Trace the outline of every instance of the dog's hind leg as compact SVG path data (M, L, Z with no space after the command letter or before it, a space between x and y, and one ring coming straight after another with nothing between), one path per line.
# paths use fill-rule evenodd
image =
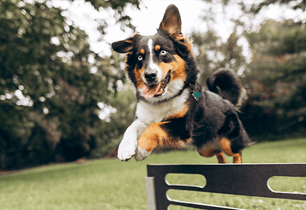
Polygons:
M219 151L215 150L213 146L207 146L209 147L205 147L205 148L200 150L199 153L201 155L205 157L211 157L215 155L217 156L218 162L219 163L226 163L226 161L224 155L222 151Z
M223 152L218 152L220 153L216 153L217 159L218 159L218 163L226 163L226 162Z
M239 153L233 154L233 163L242 163L242 157L241 152Z
M225 138L221 138L218 143L222 150L223 151L224 151L226 155L231 156L233 156L233 163L241 163L242 161L241 155L241 151L237 153L233 153L231 147L231 141L230 143L229 139Z

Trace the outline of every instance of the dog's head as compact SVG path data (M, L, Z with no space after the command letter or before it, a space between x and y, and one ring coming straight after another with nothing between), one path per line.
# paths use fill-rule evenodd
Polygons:
M191 51L192 45L188 38L183 36L181 32L181 19L179 11L175 5L169 5L166 10L156 34L152 36L142 36L137 34L124 40L112 43L113 50L120 53L127 53L126 66L126 70L131 81L134 83L137 90L138 97L149 102L155 103L172 98L181 93L186 86L187 80L189 80L187 72L190 65L190 60L194 63Z

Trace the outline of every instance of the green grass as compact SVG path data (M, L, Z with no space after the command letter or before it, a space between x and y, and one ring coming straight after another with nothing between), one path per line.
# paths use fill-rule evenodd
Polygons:
M216 158L203 158L194 151L177 151L161 154L153 154L145 160L141 162L137 162L133 159L128 162L122 162L116 159L110 160L101 160L89 161L83 164L57 164L21 171L17 173L0 176L0 210L23 210L44 209L53 210L57 209L66 210L91 209L114 210L141 210L146 209L146 199L144 178L146 175L146 165L152 163L177 163L186 164L209 163L217 163ZM226 195L207 193L176 191L170 190L168 194L172 199L228 206L239 208L254 209L306 209L306 202L302 201L284 200L242 196ZM243 163L306 163L306 139L300 139L298 140L291 140L261 143L248 148L243 151ZM288 191L297 191L302 193L306 193L306 178L292 178L292 180L281 178L272 178L269 183L273 190ZM172 183L203 185L206 181L201 177L170 176L166 179ZM183 209L188 209L180 207L170 206L172 210ZM229 157L228 162L233 161Z

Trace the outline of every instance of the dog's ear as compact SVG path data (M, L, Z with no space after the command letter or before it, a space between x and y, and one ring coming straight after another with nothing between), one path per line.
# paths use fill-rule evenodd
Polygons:
M174 5L172 4L168 6L166 10L163 18L161 23L160 24L159 29L162 30L166 31L170 36L174 37L178 36L182 36L181 31L181 19L180 14L178 8Z
M132 51L133 47L133 42L134 36L132 37L130 37L124 40L119 41L115 42L112 43L112 49L117 52L120 53L126 53Z

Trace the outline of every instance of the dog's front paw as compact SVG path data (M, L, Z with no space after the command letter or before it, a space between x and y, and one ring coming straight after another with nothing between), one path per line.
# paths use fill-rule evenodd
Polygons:
M148 150L143 150L138 146L136 150L135 159L137 161L141 161L148 157L149 156L151 152L146 151Z
M136 144L133 142L123 142L125 141L121 142L118 149L118 153L117 157L122 161L127 161L129 160L135 155L137 144Z

